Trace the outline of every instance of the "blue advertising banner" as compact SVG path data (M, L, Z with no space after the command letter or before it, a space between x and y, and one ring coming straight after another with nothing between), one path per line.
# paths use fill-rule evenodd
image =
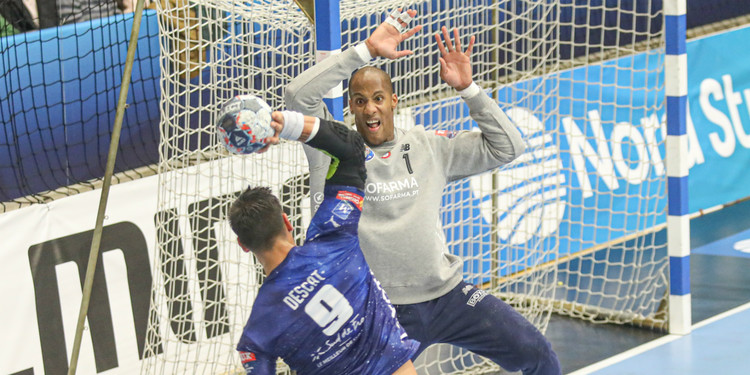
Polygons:
M688 97L689 103L688 130L690 134L690 212L696 211L750 196L750 102L750 49L746 48L750 35L750 26L688 42Z
M476 177L450 187L444 200L445 214L443 218L448 240L472 237L477 241L456 242L451 250L469 259L488 250L486 246L496 246L502 260L512 251L528 253L528 249L554 248L558 257L623 239L626 235L640 232L666 221L665 151L664 56L661 51L651 51L513 84L496 92L498 102L518 125L528 141L527 152L519 161L492 175ZM750 173L745 173L746 166L750 166L750 69L746 63L750 58L750 50L735 48L750 37L750 27L692 41L688 44L689 62L689 165L690 213L750 196ZM454 99L453 106L441 108L435 104L412 108L416 124L439 128L434 119L450 118L449 112L469 112L461 100ZM460 211L451 210L452 203L464 199L475 199L473 208ZM470 120L459 125L458 129L471 129L474 125ZM528 265L551 259L552 255L544 255L545 259L529 260ZM502 275L514 273L521 269L500 269ZM495 224L499 229L492 239L491 228ZM501 192L494 196L490 192L499 187ZM467 267L480 267L469 260Z
M0 202L101 177L104 171L133 20L132 13L0 38L0 118L0 148L3 153L0 163ZM155 10L146 10L143 17L127 101L129 106L124 117L115 173L158 163L160 75L158 24Z

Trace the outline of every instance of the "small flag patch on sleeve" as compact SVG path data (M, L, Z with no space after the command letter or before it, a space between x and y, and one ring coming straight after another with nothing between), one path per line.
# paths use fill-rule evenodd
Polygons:
M257 360L256 359L256 357L254 353L250 352L244 352L240 351L240 355L241 361L243 364Z

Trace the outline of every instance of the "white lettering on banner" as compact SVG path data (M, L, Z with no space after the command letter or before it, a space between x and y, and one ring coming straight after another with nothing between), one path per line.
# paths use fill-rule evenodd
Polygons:
M635 168L630 168L628 160L623 156L622 147L616 146L612 148L612 155L615 166L620 174L629 184L640 184L647 178L650 167L648 163L649 159L646 149L644 138L641 134L632 124L625 122L620 122L615 125L611 135L611 143L617 145L622 144L626 142L626 138L631 140L631 144L635 146L637 157Z
M584 199L593 196L592 179L600 178L608 190L615 190L621 187L617 177L623 178L628 184L634 185L644 183L652 166L655 174L661 177L665 172L664 160L658 146L657 129L660 130L661 140L666 139L666 115L660 120L656 114L641 118L639 127L627 122L618 122L613 128L610 139L606 138L602 127L601 116L597 110L588 111L588 125L594 137L594 144L588 141L581 127L569 116L562 119L563 135L567 137L574 175L579 181ZM705 162L688 106L687 126L689 167ZM715 120L722 122L726 130L731 131L731 123L723 113L717 111L713 115ZM635 149L635 156L631 158L623 157L623 145L628 145ZM592 165L595 173L589 174L586 167L587 162ZM716 96L723 96L720 86L717 92L711 88Z
M709 78L702 81L700 85L699 101L702 112L710 122L720 127L723 134L716 132L710 132L709 137L710 143L718 155L727 158L734 155L737 139L744 148L750 148L750 137L744 128L738 106L743 102L739 92L735 92L731 75L725 74L722 78L722 82ZM750 116L750 89L743 90L746 109ZM712 100L716 102L725 101L729 116L715 106Z
M724 100L724 95L719 82L712 79L706 79L701 83L699 101L701 109L708 120L716 125L720 126L724 133L723 142L721 136L716 132L709 133L709 139L713 147L717 154L725 158L730 156L734 153L736 141L730 120L725 114L711 105L710 96L714 96L716 100Z
M736 136L742 146L746 148L750 148L750 138L743 128L738 109L738 105L742 103L742 98L739 92L734 92L732 80L730 75L726 74L721 77L724 84L725 95L728 108Z
M607 187L611 190L616 190L619 186L614 170L614 165L607 142L602 129L599 112L595 110L588 112L589 120L595 139L598 151L594 150L593 146L586 141L586 136L577 125L572 118L568 117L562 119L562 123L564 130L563 134L567 135L570 148L571 157L576 175L582 188L584 198L593 196L593 192L590 181L587 177L585 162L584 158L592 163L598 176L601 177Z
M732 131L732 124L729 120L729 117L711 105L710 96L713 95L718 100L724 100L724 94L721 90L721 84L715 80L710 78L701 82L701 91L699 101L701 109L708 120L721 127L724 132L724 140L722 141L720 135L715 132L708 133L708 138L717 154L726 158L730 157L734 152L735 141L734 136L734 131Z

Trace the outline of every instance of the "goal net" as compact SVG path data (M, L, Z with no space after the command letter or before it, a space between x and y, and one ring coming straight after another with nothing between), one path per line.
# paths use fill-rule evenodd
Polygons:
M100 185L104 173L133 19L133 13L122 14L114 2L82 0L57 10L54 1L43 2L38 13L30 14L21 0L0 0L0 15L6 22L0 25L0 121L3 129L0 133L0 213L28 205L48 202L54 199L93 189ZM127 101L129 106L122 123L120 151L115 169L117 181L129 180L155 174L158 159L158 143L159 49L155 11L148 11L143 16Z
M473 59L475 81L491 95L520 128L528 151L509 166L450 184L443 193L442 224L451 251L464 257L464 279L505 300L544 332L553 312L597 322L626 323L662 328L666 325L667 259L662 225L666 220L664 149L664 57L661 2L620 1L614 8L604 1L574 2L519 0L363 1L341 0L340 9L342 50L361 42L398 6L418 10L416 21L425 28L403 44L415 54L395 61L380 59L372 62L391 74L399 100L396 126L407 128L418 125L437 130L471 130L475 127L461 98L439 78L439 52L433 35L443 26L459 29L460 36L476 35ZM219 106L234 95L248 93L261 97L274 108L281 108L285 85L316 60L315 26L293 1L163 0L157 4L161 51L161 125L159 203L152 309L143 373L234 373L242 370L235 347L250 312L255 294L263 281L262 269L250 256L240 251L226 221L226 209L236 195L248 185L268 185L280 196L285 211L300 229L310 221L307 164L300 145L288 141L261 155L231 156L220 147L213 125ZM427 351L416 363L421 374L497 372L497 367L474 354L440 344ZM280 361L279 373L289 372Z

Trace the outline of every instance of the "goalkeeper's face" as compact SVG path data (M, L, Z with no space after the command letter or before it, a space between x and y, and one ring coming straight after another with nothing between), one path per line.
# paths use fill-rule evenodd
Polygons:
M357 129L368 145L375 146L394 139L394 132L393 113L397 103L397 97L394 93L388 77L383 71L365 70L357 73L352 77L349 87L349 102L350 110L354 116Z

